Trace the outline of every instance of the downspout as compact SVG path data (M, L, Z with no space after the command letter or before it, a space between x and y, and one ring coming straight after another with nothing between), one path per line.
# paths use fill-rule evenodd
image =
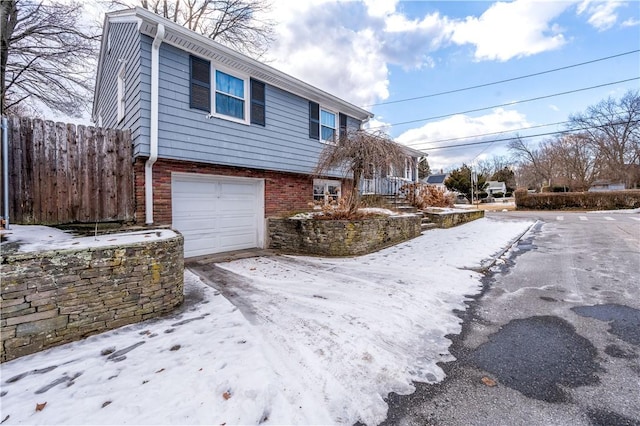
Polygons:
M3 217L5 221L5 229L10 230L9 215L9 185L8 178L9 180L8 161L8 125L7 118L3 116L1 120L2 136L2 164L3 172L2 170L3 194Z
M145 164L145 202L146 224L149 225L153 224L153 181L152 168L158 157L158 122L159 108L158 103L159 81L159 49L165 34L165 28L163 24L158 24L156 34L152 44L151 59L151 94L150 117L150 155Z

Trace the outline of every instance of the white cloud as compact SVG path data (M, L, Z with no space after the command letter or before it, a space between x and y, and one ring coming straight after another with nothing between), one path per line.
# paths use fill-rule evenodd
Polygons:
M577 11L578 15L585 13L589 16L588 23L598 30L603 31L609 29L615 25L618 17L616 11L620 6L625 6L625 2L613 1L597 1L585 0L578 6Z
M383 18L395 12L398 0L362 0L366 7L368 15L370 16Z
M429 163L433 169L447 168L452 166L457 166L465 162L469 163L488 148L487 145L469 146L452 149L433 149L439 147L470 143L490 139L501 138L500 134L484 137L477 135L485 135L491 133L512 131L530 126L524 114L514 110L505 110L501 108L497 108L490 113L479 117L471 117L464 115L455 115L440 121L428 123L421 127L408 130L396 138L398 142L416 149L429 153ZM459 140L450 139L466 138Z
M276 3L274 18L278 21L276 43L270 53L270 58L275 66L290 74L359 105L365 105L386 99L389 95L389 64L399 65L407 69L431 68L436 62L429 54L448 42L452 29L450 21L436 13L417 20L410 20L396 11L397 1L367 0L363 2L338 3L331 1L313 0L308 2Z
M640 25L640 20L634 19L635 18L630 18L621 23L622 28L623 27L631 27Z
M452 40L458 44L475 44L475 59L480 60L493 60L506 61L515 57L528 56L546 51L557 49L565 44L566 40L559 27L550 23L570 6L571 2L546 2L526 0L518 0L509 3L499 2L494 4L478 18L474 17L467 17L465 21L460 22L455 25Z
M351 18L339 12L339 4L333 2L311 1L305 2L288 3L277 12L277 18L280 23L277 27L277 41L270 53L275 66L290 74L358 105L365 105L388 97L388 72L387 63L382 56L380 43L373 30L364 25L356 26L347 20Z

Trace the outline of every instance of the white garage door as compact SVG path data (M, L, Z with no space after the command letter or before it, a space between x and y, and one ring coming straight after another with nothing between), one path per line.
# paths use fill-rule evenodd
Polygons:
M185 257L190 257L249 248L262 247L264 229L264 182L260 179L239 178L193 174L172 173L172 227L183 234Z

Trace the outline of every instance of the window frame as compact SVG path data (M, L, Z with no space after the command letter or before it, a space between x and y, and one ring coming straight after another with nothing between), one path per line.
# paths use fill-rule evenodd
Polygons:
M323 201L323 205L328 205L332 200L338 202L342 195L342 181L337 179L313 179L313 187L312 196L314 202L319 201ZM336 195L329 194L328 188L330 185L337 186L338 190ZM322 195L316 194L315 187L322 185L323 189ZM315 198L322 196L322 200Z
M309 138L317 140L324 144L336 144L339 140L342 134L346 134L348 119L347 115L333 110L319 103L309 100ZM322 124L322 113L324 112L334 116L334 127L332 128L334 132L334 140L329 140L322 138L322 131L323 127L327 128L331 128ZM315 110L317 110L317 116L314 115Z
M320 142L327 144L334 144L338 142L339 136L339 121L338 123L339 118L338 113L334 112L327 108L320 106L320 110L319 115L320 116L319 123L319 138ZM334 126L333 128L323 125L322 118L323 112L333 115L334 119ZM325 127L333 130L334 134L333 140L323 139L323 127Z
M212 88L211 93L211 116L226 120L248 125L250 124L250 77L247 75L239 74L223 67L216 67L212 62L211 64L210 79ZM236 99L241 99L236 96L220 91L218 91L216 83L216 74L218 71L237 79L243 81L243 112L244 118L241 119L233 116L217 112L216 95L218 92Z

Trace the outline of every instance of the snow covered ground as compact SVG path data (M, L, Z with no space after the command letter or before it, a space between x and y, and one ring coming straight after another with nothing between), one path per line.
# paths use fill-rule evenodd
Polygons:
M412 381L437 382L445 376L437 363L452 360L446 335L460 333L461 321L452 311L466 308L464 301L481 290L481 274L472 270L483 266L529 228L532 222L482 219L455 228L429 231L420 237L370 255L338 259L284 256L250 258L220 264L213 288L189 271L185 272L186 304L171 316L121 328L0 365L1 421L6 424L349 424L359 421L375 425L385 419L387 406L383 399L389 392L412 393Z

